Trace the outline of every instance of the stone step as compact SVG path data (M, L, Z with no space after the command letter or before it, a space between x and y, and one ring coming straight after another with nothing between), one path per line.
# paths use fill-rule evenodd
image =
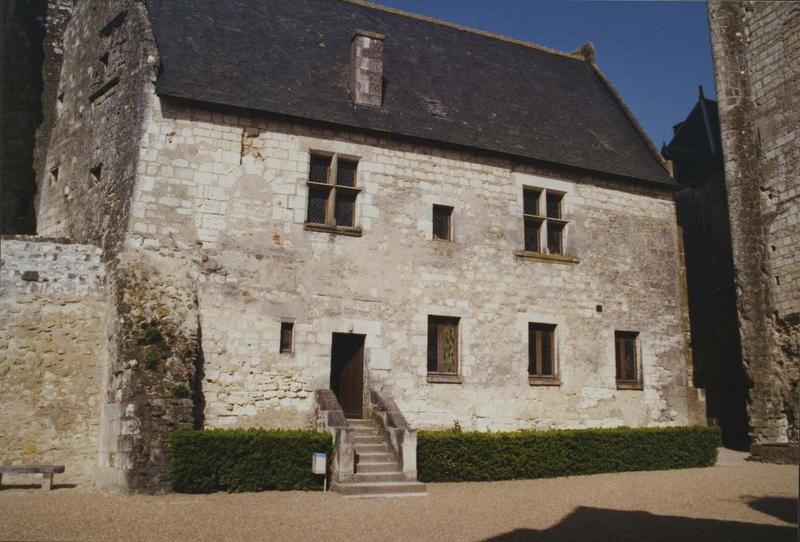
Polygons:
M402 472L398 471L390 472L358 473L354 474L353 478L353 482L359 483L368 482L398 482L407 481Z
M359 435L354 437L354 444L358 445L384 444L384 439L377 435L369 435L363 436Z
M402 482L368 482L334 483L331 485L331 489L347 496L380 497L409 496L414 495L426 495L426 488L425 484L414 481L404 481Z
M391 453L392 451L386 444L382 442L375 444L364 444L356 442L354 445L355 452L360 455L362 454L375 453Z
M399 471L401 467L398 461L390 461L380 462L376 461L376 462L357 463L355 466L355 470L356 474L369 473L383 473Z
M356 428L366 427L371 428L375 428L376 426L375 422L370 419L346 419L349 426Z
M370 463L381 462L390 462L395 460L394 454L387 452L368 452L362 453L356 452L356 464Z
M355 437L364 436L371 436L382 437L381 433L377 429L373 428L354 428L353 433Z

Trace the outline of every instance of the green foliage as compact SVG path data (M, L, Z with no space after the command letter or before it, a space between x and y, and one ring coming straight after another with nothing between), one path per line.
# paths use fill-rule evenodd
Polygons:
M177 383L173 385L173 396L180 399L187 398L191 397L191 391L185 384L181 383Z
M488 433L445 431L419 431L417 453L419 480L426 482L526 479L611 472L656 470L712 466L716 461L720 437L719 428L693 426L689 427L595 429Z
M323 481L311 472L312 453L323 452L330 456L332 448L331 434L299 430L221 429L198 431L180 429L172 433L170 443L172 455L169 467L170 480L175 491L186 493L205 493L217 491L238 492L272 490L320 490Z
M154 369L160 360L159 352L156 348L148 347L145 351L143 360L144 366L148 369Z
M154 321L142 327L142 335L139 341L140 344L148 346L144 349L143 360L145 368L149 369L153 369L157 366L159 362L169 357L171 353L165 339L158 326Z
M141 342L144 344L154 345L159 344L163 344L165 340L158 326L155 322L151 322L143 327L142 337Z

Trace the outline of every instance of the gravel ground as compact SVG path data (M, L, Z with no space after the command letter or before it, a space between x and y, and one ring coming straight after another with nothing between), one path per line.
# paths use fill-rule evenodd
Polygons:
M126 496L104 491L59 487L48 493L35 489L12 488L0 490L0 540L234 540L437 540L593 540L676 540L770 541L797 540L798 467L748 463L735 453L725 451L714 468L613 474L505 482L428 484L428 496L387 499L346 499L332 493L276 492L241 494Z

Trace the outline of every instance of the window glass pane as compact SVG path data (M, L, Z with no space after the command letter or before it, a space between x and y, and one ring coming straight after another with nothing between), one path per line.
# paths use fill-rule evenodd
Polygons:
M428 371L432 372L458 374L458 318L434 316L428 316Z
M625 342L625 378L628 380L637 380L636 369L636 364L635 353L636 355L635 342L633 339L628 338L624 340Z
M335 199L335 221L337 226L353 227L354 223L354 218L356 194L343 191L337 191Z
M542 354L541 367L541 376L553 376L553 334L552 330L543 330L541 334L542 345L541 350Z
M524 246L524 250L532 252L540 252L539 234L540 230L541 222L535 220L525 219Z
M533 376L550 377L555 377L555 359L554 334L556 326L551 324L545 324L531 323L529 326L529 375Z
M427 366L428 372L437 372L438 366L438 323L435 318L429 316L428 321L428 343L427 355L428 361Z
M289 322L281 322L280 347L280 353L288 352L292 352L292 345L293 323Z
M326 213L327 201L329 190L322 188L310 188L309 191L308 201L307 222L311 223L322 224L326 223Z
M616 373L617 380L626 381L639 381L637 362L637 341L638 333L634 332L627 332L615 331L615 351Z
M548 221L547 228L548 251L552 254L563 254L563 244L562 240L563 236L563 224L558 224Z
M553 194L548 192L546 196L547 217L561 219L561 203L563 196L562 194Z
M314 155L312 154L310 159L309 182L327 183L328 170L331 162L331 157L326 156Z
M440 346L441 358L439 362L439 372L444 373L458 373L458 360L457 356L458 346L458 330L457 323L445 322L440 325L440 338L441 342Z
M438 239L451 240L451 217L453 208L445 206L433 205L433 237Z
M337 175L336 184L343 186L354 187L355 185L357 162L343 159L339 159L337 163Z
M541 192L536 190L525 189L523 192L523 202L524 214L535 215L539 216L539 201Z

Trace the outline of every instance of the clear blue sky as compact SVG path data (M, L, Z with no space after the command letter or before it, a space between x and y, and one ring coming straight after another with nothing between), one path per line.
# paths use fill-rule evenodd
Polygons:
M573 51L588 41L594 44L598 64L658 147L671 138L673 125L683 120L697 101L699 84L703 86L706 97L716 99L706 7L705 2L671 2L500 0L372 0L380 4L520 39L563 51Z

